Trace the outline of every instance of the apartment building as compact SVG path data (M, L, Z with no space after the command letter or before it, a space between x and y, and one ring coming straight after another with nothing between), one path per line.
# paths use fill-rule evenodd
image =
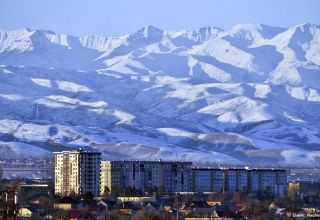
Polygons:
M101 153L80 150L72 151L55 152L55 193L60 195L79 194L90 192L95 195L104 194L108 191L118 191L127 188L134 188L143 192L152 188L165 192L257 192L266 191L280 196L286 194L287 188L287 175L286 170L278 169L260 169L238 168L192 168L192 162L187 162L165 161L160 160L156 161L100 161Z
M72 194L83 194L89 192L94 195L98 195L100 190L100 169L101 153L97 152L87 151L80 149L78 150L70 151L54 152L55 176L55 194L63 195L64 196Z
M222 170L224 177L224 184L225 186L224 191L233 192L247 192L249 183L247 182L249 181L248 176L248 170L246 169L226 169Z
M205 168L193 168L192 170L193 190L191 191L198 192L218 192L223 191L223 182L224 175L221 169Z
M165 192L187 192L192 190L192 162L185 162L163 161L159 160L157 161L101 161L101 194L104 194L106 189L112 190L130 187L138 189L143 192L149 188L156 187Z
M287 190L287 177L286 170L278 169L242 169L236 168L232 169L196 168L192 168L193 184L193 191L196 192L252 192L267 191L276 195L285 195Z
M286 170L282 169L251 169L249 173L249 192L267 191L280 196L285 195L287 192L287 174Z

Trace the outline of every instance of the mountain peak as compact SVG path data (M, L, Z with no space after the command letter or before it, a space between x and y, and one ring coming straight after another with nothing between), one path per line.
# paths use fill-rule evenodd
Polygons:
M245 23L243 24L238 24L232 27L230 31L233 32L269 32L274 32L274 30L277 30L282 31L286 29L286 28L271 26L263 24L257 23Z
M219 28L209 26L206 26L202 27L197 30L192 32L194 34L192 35L197 37L199 42L202 42L207 40L212 39L216 37L221 33L223 32L223 30Z
M32 32L33 30L27 27L23 27L25 28L21 28L20 30L26 32Z
M262 25L258 23L244 23L240 24L237 24L231 28L234 30L244 30L242 29L250 30L257 29L261 28Z
M302 31L307 30L311 28L313 28L320 29L320 25L318 25L310 23L303 23L299 24L293 27L293 28L297 29L301 29Z
M212 30L210 31L215 30L224 31L224 30L218 27L210 26L204 26L198 29L201 30Z
M143 28L141 28L149 31L163 31L161 29L156 27L153 25L148 25Z
M270 39L282 32L286 30L286 28L269 26L264 24L254 23L249 23L245 24L238 24L234 26L228 31L224 35L229 36L237 38L244 39L248 41L263 39Z
M129 41L145 43L150 43L158 41L162 39L163 37L164 31L155 27L156 26L149 25L147 26L142 28L138 30L138 31L131 35L129 35ZM146 42L143 42L144 41Z
M164 31L152 25L147 25L149 26L146 26L138 30L135 34L136 35L143 35L143 37L148 38L154 36L164 35L163 34Z
M151 25L144 27L132 34L118 38L78 37L41 30L32 30L0 31L0 106L7 106L0 109L0 142L8 144L8 135L15 142L23 141L54 151L53 147L62 144L68 145L93 143L108 155L124 158L166 158L169 154L176 159L207 161L231 159L249 162L259 161L286 163L292 161L296 164L295 155L302 161L316 162L320 154L317 150L320 146L320 117L316 109L320 109L320 53L319 30L307 23L286 29L258 24L244 24L236 26L233 30L222 31L218 28L207 26L197 30L163 31ZM46 145L54 139L53 145ZM294 154L290 152L290 148L294 148ZM18 128L13 132L11 127Z

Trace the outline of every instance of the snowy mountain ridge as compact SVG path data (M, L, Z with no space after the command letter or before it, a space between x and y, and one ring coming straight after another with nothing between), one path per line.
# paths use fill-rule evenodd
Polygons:
M239 24L228 30L212 27L206 27L193 31L182 30L174 31L165 31L152 26L145 27L132 34L116 37L100 37L94 36L78 37L55 33L51 31L22 29L12 31L0 30L0 146L5 155L17 155L22 148L29 145L30 149L41 148L40 153L82 145L102 150L106 158L179 159L223 163L302 164L308 165L316 163L320 157L320 26L306 23L287 28L273 27L260 24Z

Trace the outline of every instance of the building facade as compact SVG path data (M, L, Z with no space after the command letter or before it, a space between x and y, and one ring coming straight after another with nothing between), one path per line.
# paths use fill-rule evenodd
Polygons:
M287 192L288 185L287 180L287 174L286 170L282 169L250 169L248 175L249 173L249 191L252 192L256 192L263 191L275 194L275 195L282 196L286 194Z
M192 190L192 162L171 162L158 160L160 161L101 161L101 184L100 191L103 195L107 189L111 191L128 187L134 188L142 191L143 192L151 188L156 188L160 191L167 192L187 192Z
M286 170L278 169L237 169L239 168L230 169L202 168L192 168L193 180L193 191L196 192L260 192L264 191L272 193L280 196L286 194L287 188L287 175Z
M79 149L81 150L70 151L54 152L55 176L55 194L63 195L64 196L72 194L78 194L91 193L94 195L98 195L100 190L100 169L101 153L97 152L86 151Z
M218 192L223 191L223 181L224 175L221 169L207 168L193 168L192 171L193 188L192 192Z

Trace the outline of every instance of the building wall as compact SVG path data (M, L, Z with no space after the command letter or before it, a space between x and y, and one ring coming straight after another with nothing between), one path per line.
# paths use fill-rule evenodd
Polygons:
M288 184L287 181L287 172L284 170L278 170L277 173L277 185L279 186L278 188L278 192L275 193L279 195L283 196L281 195L286 195L287 193Z
M277 195L285 195L287 190L287 176L285 170L271 169L217 169L209 168L205 169L201 168L193 168L192 172L193 174L193 191L198 192L251 192L268 191Z
M238 169L237 172L237 187L236 185L237 190L235 191L240 192L248 192L249 183L248 180L249 182L248 174L248 170L244 169Z
M167 192L186 192L192 190L192 183L191 162L174 162L152 161L103 161L101 164L101 194L103 194L106 187L107 187L112 191L117 188L119 189L127 187L133 187L145 191L149 188L157 187L160 190Z
M224 175L221 169L203 168L199 168L195 169L192 169L193 179L193 191L196 192L222 192L224 187L223 185L224 181Z
M251 192L268 191L277 195L285 195L287 190L287 176L285 170L271 169L228 169L206 168L191 168L192 162L144 161L101 161L101 183L100 190L101 194L105 193L106 186L112 191L116 189L122 189L128 187L133 187L144 192L151 187L156 187L160 188L165 192Z
M72 204L70 203L64 203L66 204L62 203L55 203L54 206L55 210L56 209L71 210L72 208Z
M252 192L258 192L260 189L261 180L260 176L260 171L258 170L251 170L251 172L249 174L249 191Z
M249 171L249 191L253 192L264 191L270 192L280 196L286 194L287 192L287 174L285 170L271 169L254 169Z
M100 195L105 195L103 194L107 193L107 186L109 191L110 189L111 191L111 179L110 162L108 161L101 161L100 172Z
M196 169L198 170L193 169L193 191L196 192L209 192L213 191L213 172L209 169Z
M79 183L80 185L79 165L80 155L79 157L79 152L75 151L74 152L66 151L64 152L54 153L55 161L55 194L65 195L69 195L71 193L79 194L80 192L80 188Z
M80 164L79 168L80 178L80 194L83 194L87 192L91 192L94 195L99 195L100 193L100 160L101 155L100 153L86 152L81 152L80 155Z
M225 175L225 191L230 192L237 192L237 171L235 170L227 170L229 171L224 171Z
M222 192L224 188L224 174L222 170L220 169L214 169L212 170L213 184L213 192Z

